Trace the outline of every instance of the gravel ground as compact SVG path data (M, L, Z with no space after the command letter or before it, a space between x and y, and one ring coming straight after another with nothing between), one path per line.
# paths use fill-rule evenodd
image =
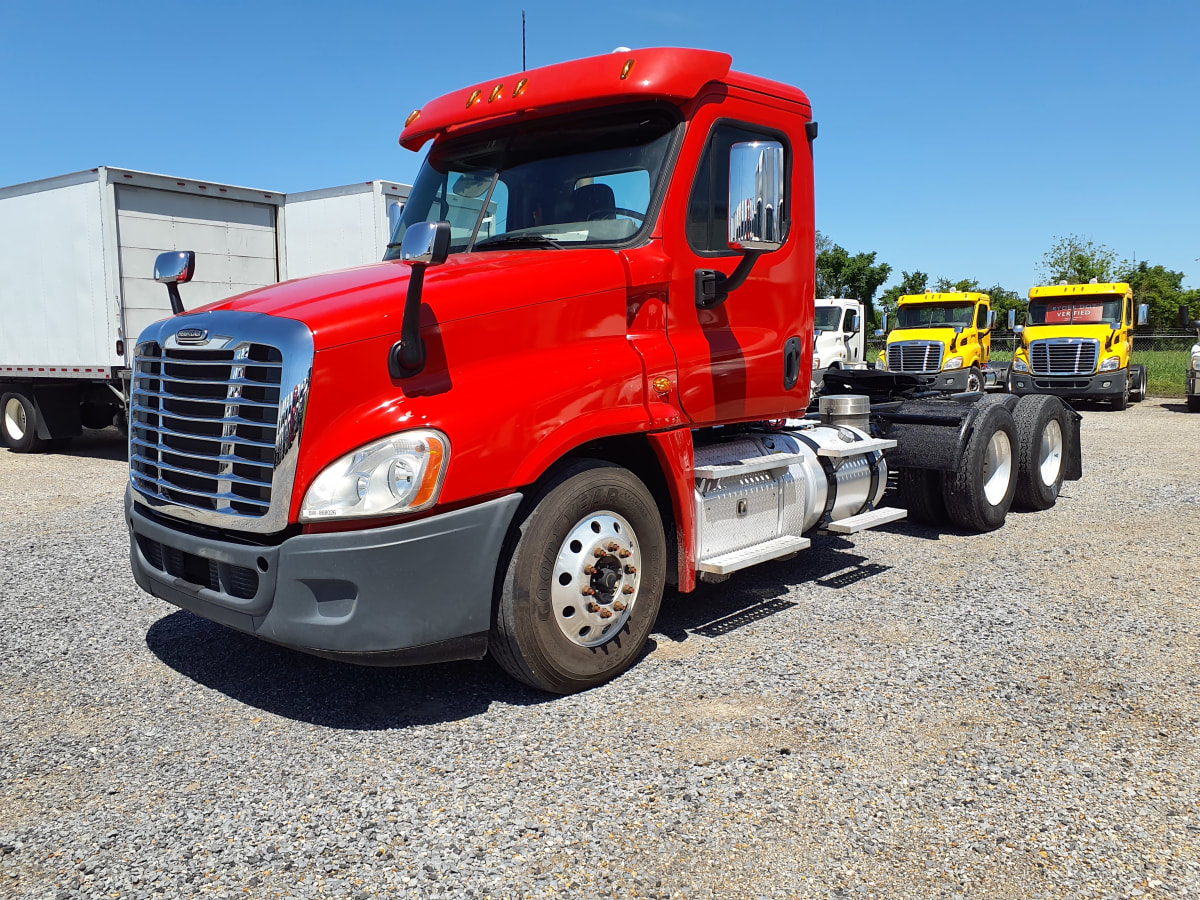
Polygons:
M685 596L669 595L648 655L616 682L579 696L552 699L512 683L489 661L393 670L363 669L307 657L223 629L141 593L130 578L122 517L123 447L115 433L90 432L69 451L31 458L0 451L0 653L0 896L18 898L247 896L412 897L1183 897L1200 893L1199 629L1200 421L1178 401L1151 400L1122 413L1084 409L1085 475L1045 514L1012 514L1001 531L981 537L903 524L849 538L819 537L812 550Z

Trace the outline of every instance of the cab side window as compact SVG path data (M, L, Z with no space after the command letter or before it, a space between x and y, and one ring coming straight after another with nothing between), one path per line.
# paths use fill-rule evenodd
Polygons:
M1125 325L1130 328L1133 324L1133 301L1127 298L1125 301Z
M988 308L981 304L978 308L976 319L976 329L982 331L987 329L988 315Z
M777 134L726 124L718 124L713 128L699 165L687 209L686 232L689 245L695 252L705 254L730 252L728 246L728 207L730 150L735 143L764 140L783 141L787 153L788 144ZM786 204L781 214L783 221L787 222L788 210Z

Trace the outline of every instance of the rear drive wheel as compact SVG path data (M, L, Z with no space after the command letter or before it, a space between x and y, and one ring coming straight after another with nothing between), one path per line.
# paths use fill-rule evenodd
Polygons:
M18 453L35 452L43 448L45 441L38 436L37 429L38 420L36 408L31 399L22 393L5 393L0 398L0 436L5 444L13 451Z
M637 658L657 617L664 588L667 556L664 530L655 501L646 486L628 470L599 460L581 460L563 470L536 494L507 557L489 641L489 651L508 674L538 689L563 694L584 690L606 682L625 670Z
M904 468L899 471L898 476L901 502L908 511L908 520L918 523L937 526L944 525L949 521L942 490L942 472L937 470L914 468Z
M1029 510L1043 510L1054 506L1064 478L1065 412L1060 399L1050 395L1027 395L1019 401L1014 412L1014 417L1017 428L1018 479L1015 506Z
M948 515L953 523L965 529L981 532L993 530L1003 525L1016 491L1017 481L1017 468L1014 450L1016 443L1016 427L1011 413L1002 404L988 404L978 408L974 424L957 471L945 473L943 480L943 493Z

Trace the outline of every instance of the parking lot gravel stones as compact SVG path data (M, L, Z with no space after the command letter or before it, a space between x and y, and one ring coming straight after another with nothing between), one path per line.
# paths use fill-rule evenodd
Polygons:
M122 508L124 449L116 433L89 432L70 448L39 456L0 455L0 896L8 898L307 897L888 897L1185 897L1200 893L1200 578L1200 419L1177 401L1150 400L1123 412L1084 408L1085 473L1047 513L1012 513L1004 529L982 536L901 523L851 537L817 537L811 550L684 595L669 594L647 654L621 679L580 696L549 697L516 685L487 660L405 669L363 669L301 655L224 629L140 593L129 574Z

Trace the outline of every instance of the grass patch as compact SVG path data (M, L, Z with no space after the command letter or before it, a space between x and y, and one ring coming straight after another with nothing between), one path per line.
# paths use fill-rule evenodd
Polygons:
M1186 374L1190 359L1190 353L1184 350L1160 350L1156 351L1135 352L1133 358L1135 363L1145 365L1147 369L1147 389L1149 396L1182 397L1186 392Z

